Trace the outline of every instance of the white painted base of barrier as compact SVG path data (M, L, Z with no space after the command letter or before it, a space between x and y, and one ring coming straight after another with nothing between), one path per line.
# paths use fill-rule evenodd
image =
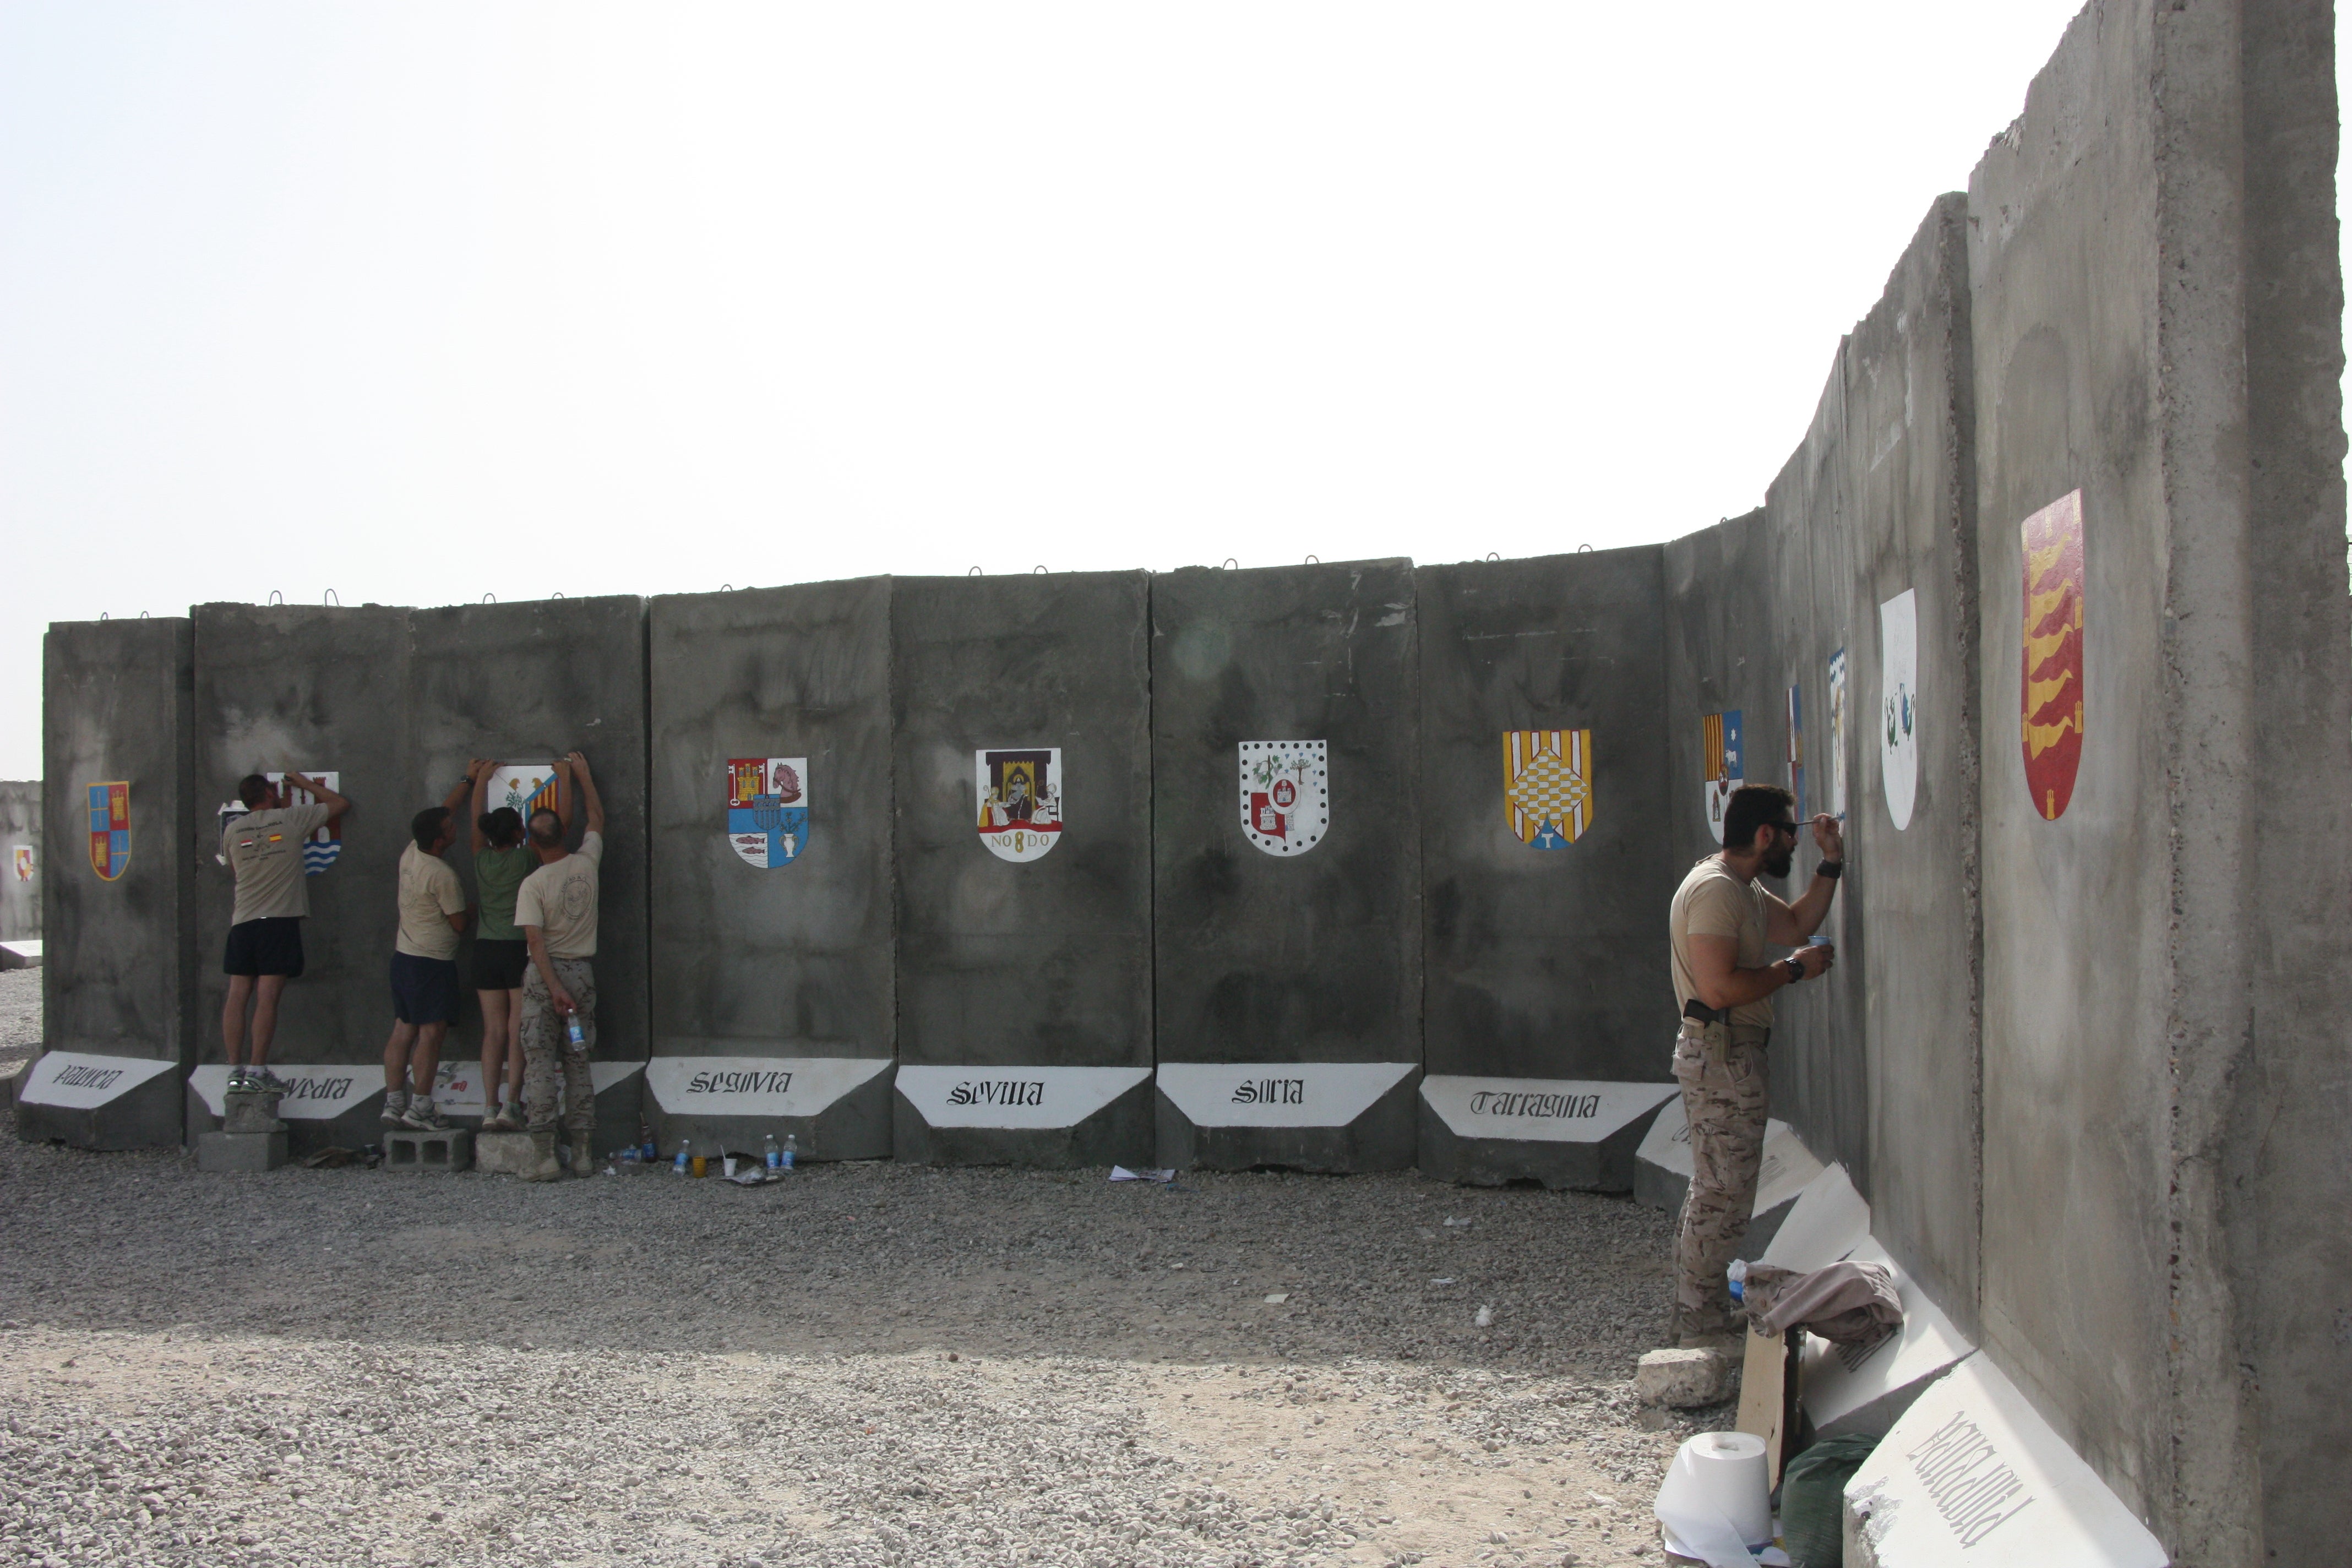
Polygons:
M1849 1563L1876 1568L1957 1568L1992 1562L2010 1568L2163 1568L2169 1559L2163 1546L2033 1409L2000 1369L1977 1353L1923 1392L1847 1484L1845 1494Z
M71 1110L95 1110L175 1068L173 1061L67 1051L48 1051L34 1061L19 1080L16 1096L19 1104L50 1106Z
M715 1117L799 1118L814 1117L893 1066L888 1058L684 1056L656 1058L646 1066L647 1088L662 1110L672 1115Z
M897 1089L930 1127L1037 1131L1073 1128L1150 1077L1152 1069L1139 1067L982 1066L900 1065L895 1081Z
M1420 1096L1457 1137L1510 1141L1590 1143L1601 1142L1678 1093L1674 1084L1431 1075L1422 1079Z
M1353 1122L1418 1067L1412 1063L1378 1062L1198 1063L1163 1061L1157 1069L1157 1086L1171 1105L1197 1128L1343 1128Z

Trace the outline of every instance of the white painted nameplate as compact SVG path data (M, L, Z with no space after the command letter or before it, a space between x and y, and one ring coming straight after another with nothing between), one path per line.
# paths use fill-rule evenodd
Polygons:
M174 1061L53 1050L37 1058L26 1071L16 1094L20 1102L80 1110L95 1109L175 1068Z
M655 1058L646 1066L647 1085L661 1108L669 1114L782 1118L815 1116L892 1066L888 1058L805 1057L682 1056Z
M1150 1077L1150 1068L1136 1067L990 1067L901 1064L897 1071L896 1087L932 1127L961 1127L1007 1130L1048 1130L1075 1126Z
M469 1060L456 1062L443 1061L436 1071L435 1095L436 1108L445 1115L466 1117L486 1116L488 1109L478 1061ZM641 1069L643 1063L595 1061L591 1063L592 1085L600 1095ZM560 1077L557 1088L559 1110L564 1101Z
M383 1092L383 1069L379 1063L323 1065L288 1065L272 1062L268 1069L290 1087L279 1100L277 1113L281 1120L333 1120ZM224 1116L228 1068L225 1064L214 1063L197 1067L188 1081L214 1116Z
M1197 1127L1343 1127L1352 1122L1417 1068L1413 1063L1214 1063L1162 1062L1158 1068L1158 1088Z
M1430 1075L1422 1079L1420 1094L1452 1131L1460 1137L1587 1143L1602 1142L1679 1092L1675 1084Z

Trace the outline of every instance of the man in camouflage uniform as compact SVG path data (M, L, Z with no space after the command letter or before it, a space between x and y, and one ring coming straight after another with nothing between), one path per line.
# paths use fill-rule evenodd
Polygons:
M1825 916L1843 866L1840 825L1828 814L1814 817L1811 828L1822 859L1806 893L1792 906L1762 887L1759 877L1786 878L1800 837L1791 794L1775 785L1748 785L1732 794L1724 816L1724 849L1697 862L1675 895L1670 914L1671 968L1683 1020L1673 1063L1690 1133L1694 1170L1675 1240L1676 1294L1671 1329L1679 1346L1732 1343L1740 1327L1727 1289L1727 1268L1738 1255L1753 1209L1768 1114L1769 1048L1775 991L1828 971L1835 958L1830 943L1805 944ZM1792 957L1768 963L1767 943L1799 947Z

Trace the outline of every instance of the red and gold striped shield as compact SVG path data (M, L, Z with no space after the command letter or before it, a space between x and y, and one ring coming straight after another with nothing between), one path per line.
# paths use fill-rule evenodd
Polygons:
M2022 621L2021 741L2026 778L2035 807L2046 820L2054 820L2065 811L2077 776L2084 734L2084 575L2082 494L2078 489L2027 518L2021 525L2024 609Z

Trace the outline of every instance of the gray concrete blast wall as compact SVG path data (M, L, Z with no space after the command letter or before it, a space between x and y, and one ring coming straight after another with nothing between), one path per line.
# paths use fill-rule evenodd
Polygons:
M1160 1160L1230 1168L1271 1163L1334 1170L1392 1169L1413 1163L1421 1036L1419 679L1413 573L1408 562L1381 561L1244 571L1184 569L1152 581L1152 747ZM1323 742L1328 749L1328 825L1320 840L1293 858L1261 851L1244 834L1241 805L1240 746L1267 741ZM1231 1121L1230 1102L1258 1086L1189 1084L1181 1064L1278 1064L1297 1067L1297 1119L1254 1111ZM1349 1064L1409 1064L1410 1068L1343 1122L1315 1103L1327 1086L1345 1102ZM1489 745L1464 764L1496 766Z
M646 800L647 715L643 601L629 595L460 605L407 612L406 726L398 798L383 798L379 809L397 818L403 839L414 813L444 801L471 759L541 763L577 750L586 758L608 818L599 872L596 1059L606 1064L642 1063L647 1055L648 1011ZM611 1149L638 1138L641 1075L606 1070L598 1098L598 1148ZM445 1049L444 1060L479 1059L481 1020L469 986L462 1023ZM475 897L469 839L464 836L446 858ZM391 899L389 868L370 877L378 897ZM390 1028L388 991L380 1001L383 1030ZM572 843L584 835L584 817L575 811ZM472 955L470 933L460 954L461 973Z
M52 625L44 641L43 844L68 853L64 867L42 867L44 1050L169 1061L173 1069L94 1109L18 1104L19 1133L104 1148L169 1145L180 1142L179 1080L197 1045L193 932L183 920L191 878L184 828L194 796L190 766L191 623L183 617ZM88 786L119 781L129 784L130 858L110 881L92 869Z
M1145 1161L1153 1147L1147 1075L1154 1058L1151 978L1151 687L1146 644L1148 577L1141 573L894 580L891 604L898 1076L894 1147L901 1159L1077 1164ZM1005 860L981 840L974 754L983 750L1060 752L1063 824L1058 842L1035 859Z
M41 933L41 879L47 874L43 853L41 781L0 781L0 942L38 937ZM30 852L30 864L22 863L17 853L19 847Z
M1679 869L1668 823L1662 616L1663 546L1418 569L1425 1068L1430 1076L1585 1084L1669 1080L1674 1003L1658 942L1664 916L1659 894ZM1581 1109L1585 1095L1537 1095L1421 1108L1420 1165L1439 1178L1493 1182L1531 1177L1557 1186L1630 1189L1633 1149L1651 1119L1646 1109L1561 1136L1524 1137L1526 1112ZM1507 805L1508 731L1589 731L1590 826L1559 849L1521 838Z
M188 828L195 872L192 892L203 1016L216 1021L226 995L222 960L234 907L234 879L219 858L218 806L234 800L239 779L252 773L333 771L352 808L341 824L341 853L332 865L308 879L310 912L303 930L305 972L284 988L270 1062L285 1068L352 1068L352 1073L320 1076L339 1112L324 1119L287 1116L296 1151L328 1142L357 1147L375 1142L383 1047L392 1021L387 972L396 930L395 878L412 815L406 747L410 689L406 611L372 605L349 608L214 604L194 608L194 801ZM210 1023L198 1064L223 1061L217 1022ZM214 1126L202 1095L190 1091L192 1128Z
M796 1137L803 1155L869 1159L891 1152L890 1063L895 1046L889 578L653 599L648 618L652 734L654 1074L648 1105L663 1147L688 1136L696 1145L757 1152L768 1133ZM808 816L787 864L753 866L727 836L730 760L803 759L797 774Z
M1983 657L1984 1153L1982 1320L1989 1350L2184 1563L2331 1561L2352 1533L2341 1456L2352 1447L2352 1339L2343 1332L2342 1282L2352 1271L2352 1172L2342 1154L2352 1095L2344 1008L2347 811L2342 796L2351 686L2343 540L2340 303L2331 183L2336 145L2331 7L2311 1L2252 7L2135 2L2089 6L1969 182ZM2084 742L2072 805L2053 821L2033 807L2018 743L2024 517L2079 488L2084 524Z

